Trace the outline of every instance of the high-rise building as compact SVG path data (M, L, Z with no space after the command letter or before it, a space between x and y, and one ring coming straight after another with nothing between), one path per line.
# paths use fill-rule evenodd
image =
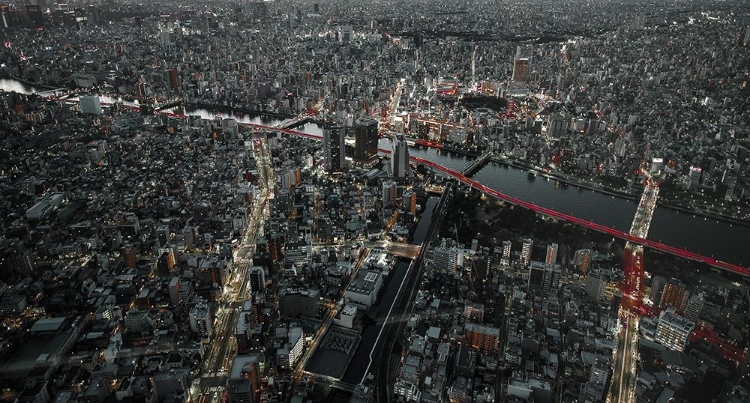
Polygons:
M397 185L395 181L384 181L382 185L382 193L383 207L389 206L393 206L396 204L397 194Z
M404 134L397 134L393 142L391 158L391 169L394 180L402 181L407 178L409 166L408 164L409 160L409 155L408 146Z
M334 123L327 123L323 130L324 154L325 152L325 167L328 172L342 172L345 164L345 132L343 127Z
M573 260L573 265L579 268L585 276L589 269L591 263L592 253L592 249L580 249L575 252Z
M702 171L701 167L691 166L689 172L689 183L690 189L698 189L700 186L700 182Z
M482 323L484 319L484 312L485 308L483 304L467 301L464 306L464 315L466 318L478 323Z
M652 278L650 291L649 294L649 298L652 302L654 306L658 307L659 306L664 288L667 282L666 278L657 275Z
M548 264L555 264L557 260L558 249L558 245L557 243L553 243L549 245L548 245L546 253L545 263Z
M458 249L454 246L450 246L444 241L440 246L434 248L433 253L433 264L436 269L441 270L451 271L455 270L458 265Z
M529 58L516 58L514 61L513 71L513 75L512 77L513 81L525 81L527 77L528 73L529 65Z
M548 136L557 138L567 135L568 127L570 123L570 119L564 116L560 115L556 115L551 117L549 121L549 127L547 132Z
M121 255L124 261L125 267L130 268L135 268L136 264L136 256L135 247L129 244L123 247L121 251Z
M655 340L668 348L682 352L687 345L695 325L695 323L685 318L676 315L673 309L668 309L661 312L656 331Z
M486 354L492 354L496 352L498 347L498 343L500 336L500 329L493 327L469 322L465 324L466 333L466 337L469 344L474 348Z
M693 294L688 300L686 307L684 311L684 316L691 321L696 322L699 318L702 310L705 305L705 300L701 295L697 294Z
M501 263L505 265L509 265L511 260L512 248L512 242L507 240L503 242L502 257Z
M529 279L528 286L529 290L544 291L552 291L558 288L559 286L561 275L561 270L559 265L546 264L539 261L531 261L529 271Z
M177 69L167 69L167 75L170 93L171 96L180 96L180 82L178 73Z
M218 284L218 286L223 286L229 276L229 269L226 261L214 257L205 259L201 262L196 274L196 277L201 284L208 285Z
M533 240L529 239L525 239L522 241L521 260L521 265L524 267L528 267L530 263L533 249Z
M672 278L666 284L662 293L659 304L659 308L663 309L667 307L673 307L678 312L684 312L689 298L689 292L684 284L680 281L678 279Z
M250 287L253 294L257 293L261 293L265 291L265 276L263 267L255 266L250 269L249 277L250 275Z
M355 130L355 148L354 159L359 162L369 162L377 155L378 149L379 134L378 133L378 124L377 120L370 118L363 118L356 121Z
M180 304L180 288L181 282L178 277L173 277L170 281L168 288L170 296L170 301L172 305L177 306Z
M606 280L600 275L602 274L596 271L586 277L584 288L587 293L592 299L597 300L601 299L604 294L606 284Z
M206 301L201 299L196 304L190 311L189 316L191 330L204 338L210 338L212 334L213 320L213 316L209 305Z

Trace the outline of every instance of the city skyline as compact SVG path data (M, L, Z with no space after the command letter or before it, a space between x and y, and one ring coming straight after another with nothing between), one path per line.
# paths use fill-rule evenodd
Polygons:
M252 403L257 402L577 402L746 401L750 395L747 365L750 328L746 242L750 237L749 5L738 2L537 2L377 2L369 3L274 1L169 3L9 3L0 5L0 222L0 400L10 402Z

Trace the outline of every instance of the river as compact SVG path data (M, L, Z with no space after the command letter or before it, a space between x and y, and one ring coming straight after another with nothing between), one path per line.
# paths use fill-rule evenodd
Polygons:
M474 179L500 192L552 209L624 231L628 230L636 209L636 201L579 188L573 185L559 187L555 181L542 177L530 178L525 170L491 162L474 175ZM750 253L743 252L750 235L750 227L732 224L659 206L655 211L648 238L672 246L682 248L734 264L750 267ZM473 158L432 148L420 147L410 147L411 154L434 162L454 170L462 170ZM280 119L248 114L220 113L204 109L193 109L181 110L174 107L173 112L197 115L209 119L219 116L236 118L239 122L272 125L281 122ZM15 80L1 79L0 89L29 93L40 90L32 85ZM322 135L322 131L317 125L309 123L296 129L311 134ZM390 140L381 139L379 147L390 148Z
M489 163L472 177L484 185L513 197L580 218L628 232L636 210L637 201L577 187L573 185L561 186L554 180L539 176L531 178L526 170L496 163ZM690 214L659 205L655 210L648 238L672 246L681 248L733 264L750 267L750 253L743 252L750 237L750 227L728 223L698 215ZM474 159L431 148L417 146L409 148L411 155L426 159L454 170L460 170ZM390 141L382 138L380 148L390 148Z

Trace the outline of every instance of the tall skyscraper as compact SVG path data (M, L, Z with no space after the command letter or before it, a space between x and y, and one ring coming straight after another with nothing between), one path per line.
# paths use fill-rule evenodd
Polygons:
M529 65L529 58L516 58L514 62L513 73L512 77L513 81L525 81L528 73Z
M409 159L409 155L408 146L404 134L396 134L392 147L391 162L392 174L394 179L401 181L406 179L409 167L408 163Z
M393 181L385 181L382 185L382 194L383 206L392 206L396 204L397 194L397 184Z
M533 49L530 45L524 45L522 46L517 46L516 51L514 58L513 68L513 72L512 81L525 81L527 78L532 53Z
M512 242L507 240L503 242L502 257L501 263L505 265L509 265L510 263L512 251Z
M125 267L130 268L135 268L136 262L136 251L134 246L128 244L123 247L121 251L121 255L124 261Z
M685 311L689 296L689 292L684 284L676 278L671 278L664 287L660 300L659 307L661 309L668 307L673 307L676 311L681 313Z
M180 96L180 82L178 73L177 69L167 69L167 75L169 86L169 90L171 91L170 95L175 96Z
M548 264L555 264L557 259L558 249L558 245L557 243L553 243L549 245L548 244L546 255L545 263Z
M196 333L205 338L210 338L212 333L213 317L209 304L204 300L199 300L196 304L190 311L189 315L191 330Z
M532 261L529 270L529 279L528 286L529 290L544 291L552 291L558 288L559 286L561 275L561 271L559 265L546 264L539 261Z
M591 263L592 255L592 249L580 249L575 252L573 260L573 265L579 268L585 277L589 269Z
M327 123L323 130L324 138L325 167L328 172L342 172L345 164L345 146L344 142L345 132L343 126L333 123Z
M696 189L700 186L700 182L702 171L701 167L691 166L689 171L690 189Z
M521 263L523 267L528 267L531 261L531 257L533 249L533 240L529 239L525 239L522 243L521 259Z
M251 268L250 275L250 283L251 291L253 294L265 291L265 275L263 267L255 266Z
M378 123L376 120L369 118L364 118L356 120L355 131L355 148L354 159L360 162L368 162L377 154L379 137L378 132Z

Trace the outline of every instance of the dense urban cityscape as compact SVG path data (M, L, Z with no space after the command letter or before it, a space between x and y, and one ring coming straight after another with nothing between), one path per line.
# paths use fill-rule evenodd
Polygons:
M750 402L749 338L750 199L750 4L738 1L457 1L218 1L168 2L30 0L0 4L0 357L0 401L19 403L445 402L458 403Z

